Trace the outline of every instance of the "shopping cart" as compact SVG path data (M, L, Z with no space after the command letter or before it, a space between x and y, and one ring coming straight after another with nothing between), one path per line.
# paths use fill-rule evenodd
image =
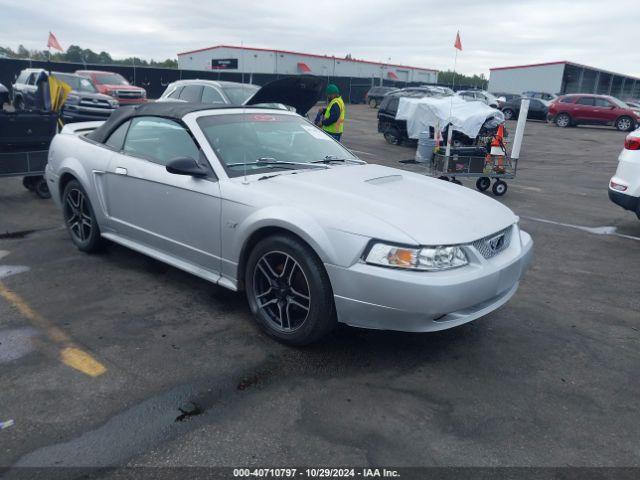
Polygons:
M430 165L431 169L431 176L458 184L462 184L458 178L476 178L476 188L480 191L486 191L491 185L492 179L496 180L491 188L495 196L503 196L507 190L507 183L503 180L515 178L517 169L517 161L513 159L503 150L503 155L493 155L484 147L460 147L451 149L448 158L444 148L440 148L434 154Z

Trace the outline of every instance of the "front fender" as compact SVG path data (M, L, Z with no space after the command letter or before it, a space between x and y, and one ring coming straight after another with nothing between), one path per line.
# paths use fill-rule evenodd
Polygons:
M223 275L236 280L240 275L238 268L249 241L254 234L263 228L279 228L295 234L307 243L319 257L323 263L345 266L351 265L358 260L368 241L366 237L323 226L321 219L316 218L308 213L293 207L279 205L266 207L252 212L235 226L228 218L222 222L223 233L222 240L223 250Z

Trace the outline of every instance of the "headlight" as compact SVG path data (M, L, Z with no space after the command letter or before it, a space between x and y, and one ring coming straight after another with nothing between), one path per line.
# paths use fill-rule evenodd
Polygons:
M66 100L66 103L72 104L76 104L79 103L80 98L78 95L70 94L69 94Z
M389 267L426 271L440 271L460 267L468 264L468 260L463 250L457 246L438 246L417 248L403 247L380 243L376 243L370 249L364 260L370 264Z
M633 112L636 116L640 116L640 111L636 110L633 111Z

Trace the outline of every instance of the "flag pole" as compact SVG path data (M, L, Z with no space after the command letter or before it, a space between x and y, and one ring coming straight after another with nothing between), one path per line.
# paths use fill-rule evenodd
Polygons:
M453 99L454 95L451 96L450 106L448 130L448 134L447 139L445 154L447 161L450 155L450 151L452 140L452 134L453 130L451 121L452 117L452 113ZM454 90L455 84L455 77L457 65L457 60L458 50L459 49L455 48L455 52L453 73L452 86L452 90Z

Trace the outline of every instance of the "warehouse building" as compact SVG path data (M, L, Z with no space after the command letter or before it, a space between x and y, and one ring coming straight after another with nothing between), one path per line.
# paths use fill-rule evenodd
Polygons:
M610 95L623 99L634 98L640 98L640 78L629 76L567 61L494 68L490 68L489 88L490 92L511 93L517 94L527 91L540 91L559 94L574 93L592 93Z
M247 74L280 74L284 75L307 74L331 77L353 77L371 79L372 84L387 80L416 83L437 83L437 70L432 69L369 61L280 50L221 45L177 54L180 70L217 71L237 72Z

